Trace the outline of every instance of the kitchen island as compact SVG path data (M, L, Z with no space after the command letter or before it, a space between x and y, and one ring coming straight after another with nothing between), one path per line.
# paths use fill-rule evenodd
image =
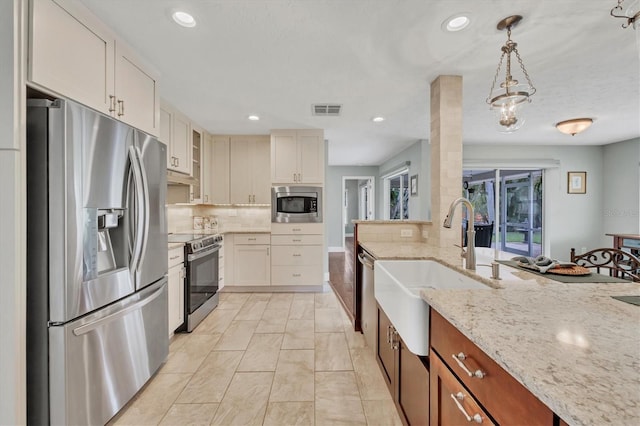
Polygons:
M491 267L478 266L477 273L464 269L459 249L432 247L422 243L359 242L378 259L427 259L434 260L481 281L493 288L474 290L449 290L423 289L420 294L427 303L562 419L572 425L637 424L640 418L640 307L616 300L610 296L640 295L640 286L636 283L582 284L578 283L566 284L533 274L501 266L502 280L490 280ZM501 258L509 258L510 254L500 253Z

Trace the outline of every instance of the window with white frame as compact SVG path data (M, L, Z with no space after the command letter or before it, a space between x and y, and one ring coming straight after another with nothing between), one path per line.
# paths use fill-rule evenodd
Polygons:
M409 171L408 167L404 167L384 176L383 177L385 219L394 220L398 220L409 219Z

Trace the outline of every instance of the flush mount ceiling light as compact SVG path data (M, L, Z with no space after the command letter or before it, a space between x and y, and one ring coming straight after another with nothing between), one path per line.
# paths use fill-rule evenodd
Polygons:
M259 121L260 119L260 117L256 115L249 115L247 118L251 121Z
M375 122L381 122L385 120L385 118L380 116L379 116L372 118L372 121Z
M442 29L451 32L455 32L460 31L468 27L471 22L469 15L470 14L464 13L453 15L446 19L442 24Z
M569 134L573 136L585 130L590 127L593 122L592 118L579 118L575 119L572 119L559 122L556 124L556 128L562 133Z
M179 25L184 27L191 28L196 26L196 22L193 16L187 12L181 11L174 11L171 16L175 22Z
M507 41L501 48L502 54L491 86L490 93L486 101L490 105L490 109L496 113L499 126L499 131L506 133L511 133L521 128L525 121L522 108L532 101L530 98L536 91L525 68L517 48L517 43L511 40L511 29L517 25L523 18L519 15L514 15L501 20L497 25L498 30L507 30ZM511 71L511 55L514 54L517 60L523 75L526 80L526 84L520 84L518 80L513 78ZM497 91L494 95L494 89L496 85L505 55L506 57L506 71L504 79L499 85L502 91Z
M640 1L631 2L631 4L625 11L623 6L624 0L617 0L617 6L613 7L610 13L612 17L618 18L622 18L626 20L621 26L623 28L627 28L633 26L634 30L638 28L640 19Z

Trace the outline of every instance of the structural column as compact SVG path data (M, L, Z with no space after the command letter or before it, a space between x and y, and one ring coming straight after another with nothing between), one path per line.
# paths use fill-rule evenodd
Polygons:
M431 217L433 225L429 238L430 243L442 247L450 247L454 244L460 244L461 238L461 224L462 208L457 208L456 216L451 229L447 229L442 226L445 217L452 201L461 196L462 168L462 76L439 76L431 84L430 107L431 116L430 127L431 162Z

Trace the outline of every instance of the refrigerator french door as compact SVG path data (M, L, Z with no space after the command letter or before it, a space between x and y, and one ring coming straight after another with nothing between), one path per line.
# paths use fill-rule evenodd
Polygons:
M67 100L30 99L27 103L27 409L29 424L104 424L119 411L156 371L168 355L167 293L166 158L166 147L155 139L123 123Z

